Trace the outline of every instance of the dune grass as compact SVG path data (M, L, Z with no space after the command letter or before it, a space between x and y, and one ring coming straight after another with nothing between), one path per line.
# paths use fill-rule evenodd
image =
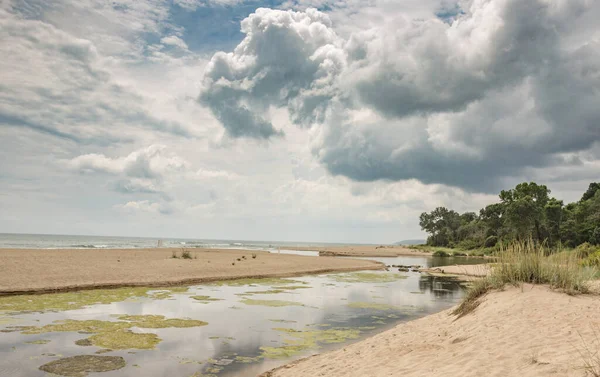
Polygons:
M539 284L547 284L553 289L557 289L572 295L584 293L588 293L588 286L587 282L593 279L599 274L596 267L583 265L581 256L577 253L570 251L562 251L551 254L544 246L530 240L525 242L516 242L498 252L496 262L489 275L473 283L463 301L452 313L461 317L473 311L480 303L480 298L492 289L503 289L507 285L519 286L524 283Z

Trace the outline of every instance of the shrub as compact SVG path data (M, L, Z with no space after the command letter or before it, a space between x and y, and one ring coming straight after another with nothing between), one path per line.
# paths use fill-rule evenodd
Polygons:
M461 241L457 244L457 248L458 248L466 250L470 250L479 248L482 245L477 240L473 239L466 239Z
M178 257L176 252L174 251L172 251L172 255L171 258L176 259L180 258Z
M488 237L487 237L485 241L484 242L484 247L495 247L498 242L498 237L493 235Z
M587 242L583 243L578 246L577 247L575 251L577 255L581 258L586 258L598 251L600 249L594 246Z
M563 252L548 256L545 248L531 240L524 242L515 242L499 252L497 261L489 276L476 282L469 291L461 304L452 313L461 317L473 310L479 305L478 299L492 289L499 289L509 284L518 286L523 283L542 284L547 284L554 289L560 289L568 294L586 293L588 288L586 283L597 274L597 268L582 266L581 259L577 253Z
M600 249L595 252L591 254L581 262L582 266L593 267L600 267Z
M253 253L252 256L253 259L256 259L257 255L258 254Z
M192 257L191 252L187 250L183 250L181 254L181 258L186 259L192 259Z
M431 254L435 257L449 257L450 255L450 254L442 250L437 250Z

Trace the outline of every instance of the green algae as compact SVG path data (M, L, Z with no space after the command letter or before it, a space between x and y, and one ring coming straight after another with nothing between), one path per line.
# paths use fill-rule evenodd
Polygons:
M383 273L356 272L355 272L354 273L336 274L332 275L328 275L329 278L334 280L338 282L355 283L382 283L393 282L401 279L405 279L409 276L399 274Z
M244 356L237 356L233 359L237 362L240 363L252 363L260 361L262 358L263 360L263 356L259 355L259 356L252 357Z
M183 328L198 327L208 325L208 323L203 321L198 320L174 318L166 318L161 315L121 315L116 317L121 320L130 322L133 326L141 328Z
M287 291L290 290L307 289L312 288L311 286L307 285L297 286L274 286L273 288ZM307 284L309 283L305 283L303 284Z
M298 302L278 300L261 300L249 299L245 299L240 302L249 305L253 305L273 307L299 306L306 306L303 304Z
M254 291L247 292L238 294L235 295L242 296L246 296L264 294L276 294L285 292L285 290L279 289L271 289L273 290Z
M97 354L101 354L108 353L114 351L111 349L101 349L94 352Z
M0 326L5 325L7 325L17 323L19 322L19 319L11 317L0 317Z
M395 306L386 304L369 302L352 302L346 305L351 308L362 309L372 309L380 311L398 310L399 308Z
M307 350L309 347L299 346L284 346L276 347L264 346L260 346L261 354L262 358L275 359L284 359L292 357L297 355Z
M285 333L289 338L284 339L284 345L277 347L269 347L265 346L261 347L261 356L265 358L274 359L288 358L299 354L307 350L320 348L322 344L342 343L350 339L354 339L358 338L360 334L360 329L340 328L321 330L314 330L302 331L286 328L274 328L273 330Z
M292 320L276 319L269 319L269 321L277 323L297 323L297 321Z
M34 344L41 345L46 344L51 342L51 340L45 339L40 339L42 340L27 341L24 343L29 344Z
M207 322L189 319L167 318L160 315L120 315L116 317L121 321L81 320L68 320L56 321L51 324L40 327L26 327L22 329L22 334L40 334L54 332L74 332L94 334L88 338L76 341L76 345L94 345L102 348L114 350L117 349L153 349L161 340L156 334L140 333L134 333L129 330L134 327L150 329L169 328L185 328L205 326Z
M123 330L133 326L127 322L118 322L95 320L68 320L55 321L53 324L46 325L41 327L29 326L31 327L25 327L22 332L24 334L41 334L55 332L84 332L92 334L102 332L109 332Z
M126 362L122 357L116 356L104 356L82 355L74 356L52 361L39 367L42 371L56 375L71 377L85 377L90 373L112 371L120 369L126 366Z
M278 285L301 284L308 284L301 281L289 279L277 278L248 278L246 279L225 280L208 283L208 285L227 286L233 286L260 285L264 285L273 286Z
M208 303L216 301L221 301L224 299L214 298L209 296L203 295L198 295L194 296L189 296L193 299L201 303L207 304Z
M76 345L81 346L92 346L93 344L90 340L86 338L87 339L80 339L74 342Z
M179 360L179 364L196 364L200 365L204 363L201 361L187 358L179 357L175 357Z
M0 312L36 312L73 310L96 304L109 304L115 302L119 302L135 298L142 298L161 299L170 298L172 294L187 291L188 287L153 288L147 287L124 287L126 288L108 289L99 289L70 292L29 295L0 296Z
M122 349L154 349L155 347L161 340L156 334L146 333L134 333L130 331L123 331L105 332L94 335L89 338L90 342L96 346L115 350Z

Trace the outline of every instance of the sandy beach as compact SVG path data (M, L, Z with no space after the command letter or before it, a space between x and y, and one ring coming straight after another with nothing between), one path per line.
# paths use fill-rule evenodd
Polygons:
M193 259L171 259L173 251L181 254L181 249L165 249L127 249L105 250L68 249L60 250L20 249L0 249L0 294L53 291L99 287L138 286L160 286L182 284L190 284L223 279L258 277L281 277L339 271L378 269L382 268L381 264L372 261L321 257L311 257L242 250L190 249ZM252 258L252 254L257 254L256 260Z
M432 255L432 253L408 248L404 246L388 245L366 245L362 246L352 245L347 246L319 247L294 247L295 250L320 251L319 252L321 256L342 256L371 257L384 257L407 256L427 256Z
M519 376L539 377L544 376L586 376L585 361L596 355L600 344L600 320L597 315L600 310L600 297L591 295L571 296L551 290L543 286L525 285L521 288L510 287L503 291L488 294L476 311L459 319L449 310L400 325L392 329L339 350L307 358L263 374L262 377L306 377L325 376L332 377L395 376L496 377Z

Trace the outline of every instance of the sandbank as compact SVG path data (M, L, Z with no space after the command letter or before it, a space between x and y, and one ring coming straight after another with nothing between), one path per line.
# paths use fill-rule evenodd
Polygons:
M34 293L83 289L131 286L161 286L191 284L217 280L241 278L282 277L343 271L382 269L383 265L374 261L326 257L315 257L281 254L273 254L257 251L209 249L188 249L194 259L171 259L173 251L181 254L182 249L156 248L154 249L112 249L108 250L66 249L0 249L0 295L5 294ZM258 257L252 259L252 253Z

